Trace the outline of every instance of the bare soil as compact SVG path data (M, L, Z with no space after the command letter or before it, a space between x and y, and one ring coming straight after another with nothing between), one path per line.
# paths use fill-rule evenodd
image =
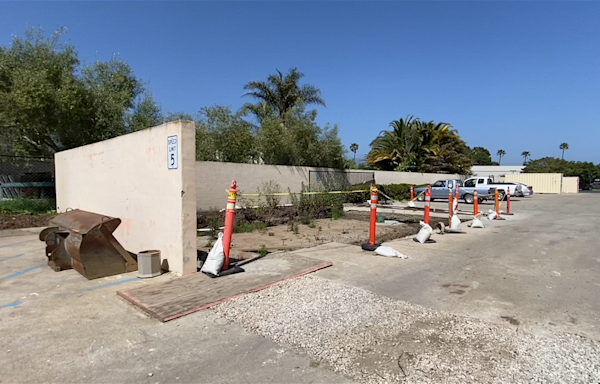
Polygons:
M0 217L0 230L13 229L27 228L36 227L44 227L48 226L48 221L55 217L55 215L46 214L32 215L10 215L2 214Z
M369 212L347 212L343 219L334 220L329 218L314 220L314 227L289 220L289 218L278 218L278 220L284 220L288 223L270 226L263 230L257 230L247 233L233 233L230 258L241 260L253 257L263 248L268 252L273 252L281 250L292 250L311 247L325 243L335 242L360 245L369 241ZM404 237L416 235L420 227L419 222L422 218L418 216L396 214L392 215L385 214L385 220L398 220L404 224L393 226L377 225L376 242L380 243ZM197 249L202 252L208 252L212 246L213 240L208 235L197 237ZM430 223L435 229L438 219L432 218ZM297 226L297 233L293 232L292 223ZM446 222L445 218L438 221Z

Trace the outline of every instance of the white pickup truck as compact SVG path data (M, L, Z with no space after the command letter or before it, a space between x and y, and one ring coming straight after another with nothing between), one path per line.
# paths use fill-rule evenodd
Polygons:
M507 191L510 191L510 196L515 196L519 195L521 190L521 186L517 184L509 182L502 183L500 182L494 182L492 178L479 177L475 177L464 180L464 186L477 187L483 187L494 188L498 190L499 200L503 200Z

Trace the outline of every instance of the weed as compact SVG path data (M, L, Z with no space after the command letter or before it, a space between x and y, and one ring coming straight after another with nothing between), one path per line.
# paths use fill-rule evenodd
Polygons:
M293 223L292 226L292 231L295 235L299 235L299 225L297 223Z
M269 225L269 223L267 222L254 222L250 223L248 222L244 222L246 223L242 223L234 224L234 227L233 232L236 233L247 233L252 232L255 230L259 230L260 233L266 233L266 229Z
M258 254L262 257L266 256L268 253L268 251L265 244L262 244L260 250L259 249Z
M331 210L331 219L333 220L337 220L343 217L344 216L344 212L343 209L339 209L335 208Z
M316 224L314 218L313 221L312 219L308 225L309 228L316 228Z
M274 232L268 232L268 236L274 236L275 235Z

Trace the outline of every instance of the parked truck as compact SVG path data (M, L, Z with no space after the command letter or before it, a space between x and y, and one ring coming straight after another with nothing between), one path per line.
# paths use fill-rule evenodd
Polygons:
M486 188L493 188L498 190L499 200L503 200L505 196L507 191L510 190L510 196L517 196L521 195L521 186L515 183L509 182L494 182L494 180L490 178L480 177L475 177L473 178L466 179L464 183L469 183L468 184L478 188L481 187Z
M473 182L466 185L459 179L447 179L445 180L439 180L431 185L431 195L430 200L433 201L436 199L443 200L447 200L449 190L453 189L453 196L455 196L455 192L454 188L458 185L459 199L464 200L468 204L472 204L474 201L474 191L477 190L479 202L493 198L495 191L494 189L489 187L475 186ZM424 201L425 197L423 192L426 190L426 187L415 188L415 193L420 194L417 199L419 201Z

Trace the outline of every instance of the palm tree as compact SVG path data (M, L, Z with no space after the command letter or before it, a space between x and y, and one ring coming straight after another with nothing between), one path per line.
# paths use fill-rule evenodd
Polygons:
M285 76L278 69L276 74L269 75L267 81L251 81L244 85L244 89L250 91L242 95L252 97L272 108L277 112L280 118L283 118L286 113L293 108L298 105L316 104L326 106L324 101L321 97L321 91L313 85L307 84L301 86L297 83L304 75L295 67L290 69Z
M564 151L569 149L569 147L568 143L561 143L559 147L562 151L562 158L564 161Z
M524 165L527 161L527 158L530 157L530 152L526 151L523 151L521 154L521 155L524 159Z
M501 158L507 153L502 149L501 149L497 151L497 155L499 156L499 166L501 163Z
M405 119L395 120L390 123L391 131L384 130L370 144L371 148L366 158L367 163L378 169L405 171L403 170L416 170L418 164L426 154L436 154L439 148L435 143L435 139L440 133L450 129L450 125L445 123L422 122L417 119L413 120L413 116L409 116Z
M350 149L354 154L354 163L356 163L356 152L358 151L359 147L357 143L353 143L350 145Z

